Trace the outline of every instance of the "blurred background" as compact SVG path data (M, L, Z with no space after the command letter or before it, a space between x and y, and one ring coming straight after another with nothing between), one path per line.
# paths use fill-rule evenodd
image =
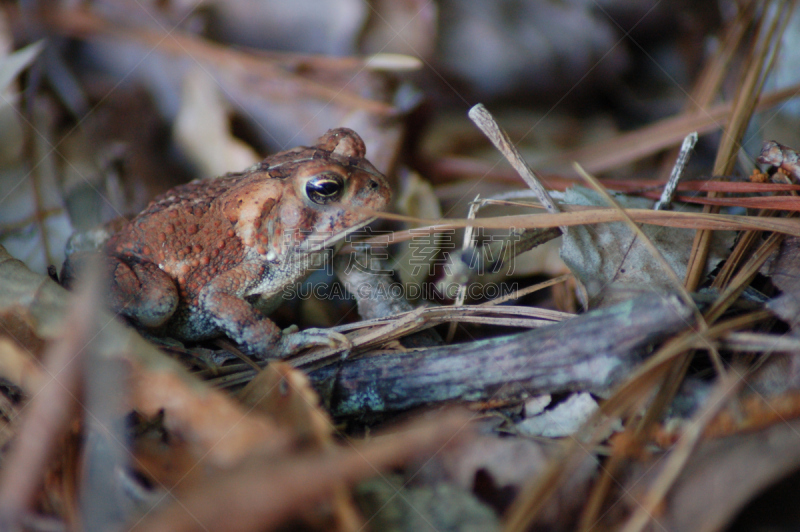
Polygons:
M599 175L619 179L657 179L667 176L680 140L688 131L672 130L621 142L626 151L604 148L602 143L664 119L705 109L725 101L736 91L737 77L725 75L708 97L697 96L710 64L737 73L755 29L740 22L752 14L758 2L674 2L605 0L471 2L466 0L347 0L268 2L252 0L103 0L97 1L3 2L0 12L0 54L4 78L0 134L0 244L41 274L49 264L60 265L67 237L73 232L138 212L156 195L181 182L243 169L274 151L310 143L330 127L352 127L366 140L369 159L391 178L397 195L393 211L425 218L463 217L472 198L526 187L465 114L472 105L483 102L550 186L563 188L574 159ZM758 124L744 145L756 154L764 137L776 136L788 145L797 136L792 105L784 105ZM794 56L800 23L790 22L766 89L775 90L797 82ZM687 175L694 178L711 167L723 122L714 115L706 125ZM535 261L546 271L560 271L564 266L546 254ZM734 41L732 52L722 45Z
M368 159L387 175L395 192L391 212L428 220L466 217L474 199L501 196L513 200L529 188L467 116L468 109L483 102L549 189L561 191L580 181L572 165L575 160L613 190L657 200L684 137L695 130L701 136L684 174L680 202L733 205L726 213L746 213L739 200L757 200L772 209L773 192L737 192L736 186L749 179L764 139L800 148L797 95L800 91L800 17L790 1L588 0L321 0L264 1L250 0L0 0L0 245L38 275L62 264L71 234L79 233L90 246L99 225L140 212L155 196L181 183L242 170L276 151L312 143L330 127L351 127L365 139ZM126 423L145 429L130 439L156 457L166 483L194 482L213 469L196 468L182 444L195 441L191 430L164 432L161 421L176 419L167 409L197 394L189 409L210 447L198 446L198 462L226 454L217 437L230 431L226 424L204 424L206 418L238 424L239 402L229 410L207 402L208 396L232 405L231 397L196 386L184 394L182 371L163 381L164 356L147 344L116 346L126 364L116 375L97 361L114 359L95 345L85 368L88 412L107 410L109 424L134 408ZM472 451L452 460L464 480L463 491L482 492L498 515L486 510L492 525L525 483L550 467L540 433L527 440L508 438L504 428L500 437L481 435ZM717 499L728 517L764 486L796 467L796 426L787 424L785 452L758 434L718 469L739 472L734 483L717 474L706 455L695 455L712 488L680 492L698 508ZM6 359L24 361L22 368L40 377L44 374L32 361L52 337L55 316L91 319L90 312L66 310L66 293L36 275L8 276L0 297L8 298L0 316L25 332L26 352L1 344ZM627 488L598 469L594 459L556 494L560 510L548 516L570 531L587 499L585 518L602 509L603 489L620 487L620 496L601 517L616 527L646 488L636 472ZM479 281L504 280L522 289L568 272L557 238L515 257L512 269ZM84 433L75 423L62 462L63 472L48 478L45 511L75 524L77 458ZM280 326L331 326L358 319L355 303L307 298L272 315ZM455 232L425 257L434 267L422 269L406 243L395 243L388 254L399 281L423 283L443 278L444 265L435 252L462 247L462 233ZM579 311L575 282L559 276L555 285L515 301L531 311ZM283 490L289 478L305 489L320 487L317 466L241 487L239 497L259 491L296 494L297 507L314 500L301 489ZM14 437L22 393L37 396L6 368L0 412L8 422L0 427L0 448ZM647 442L630 455L630 442L598 448L597 457L618 455L649 475L658 473L660 458ZM702 359L682 393L693 408L710 396L711 363ZM493 322L461 322L456 341L513 332L504 316ZM213 352L201 346L186 359L216 386L241 385L218 374ZM426 491L418 500L451 510L473 530L472 497L451 505L450 499ZM643 263L604 228L604 241L586 251L591 260L621 249L637 274ZM796 394L800 372L794 360L789 366L771 366L777 383ZM550 403L524 395L528 404L501 414L535 419ZM665 374L662 399L674 395L688 367L676 357L675 373ZM667 256L690 255L695 231L686 228L682 245L658 241ZM108 497L132 493L144 477L111 491L104 472L93 492ZM648 383L633 394L630 419L635 419L656 389ZM67 333L78 355L95 337L68 322ZM279 446L282 440L253 426L234 437ZM512 202L482 209L480 215L529 213L531 207ZM797 520L784 500L796 481L771 493L795 530ZM120 391L128 373L148 375L132 399ZM662 504L656 513L671 511L676 523L693 521L681 505ZM796 242L783 259L789 280L796 284ZM733 186L719 196L698 192L711 179ZM219 509L232 521L216 490L197 507ZM732 343L730 361L758 367L764 359L744 357ZM752 455L772 464L763 478L751 473ZM739 498L721 496L720 484L748 491ZM734 235L728 235L712 262L727 257ZM797 335L797 304L783 316ZM633 284L620 266L607 277ZM382 229L407 229L414 224L383 221ZM598 479L600 498L586 497L592 480ZM301 400L300 424L316 398ZM793 395L788 416L797 416L800 395ZM104 334L126 340L112 321ZM379 499L381 508L399 492L394 488ZM750 244L761 243L761 233L749 232ZM589 280L600 270L587 259ZM256 501L247 509L260 513L265 501ZM499 406L491 401L473 405L479 410ZM559 389L552 406L568 402ZM284 413L283 396L275 399L275 410ZM691 408L670 414L688 420ZM785 421L770 404L763 410ZM731 407L737 421L746 408ZM715 529L695 518L693 526ZM259 385L278 390L272 380Z

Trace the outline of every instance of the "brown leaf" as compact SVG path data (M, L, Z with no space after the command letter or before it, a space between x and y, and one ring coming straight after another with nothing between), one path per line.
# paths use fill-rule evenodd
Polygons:
M272 362L251 381L240 393L241 400L287 431L302 448L321 451L331 449L334 444L332 436L334 426L327 413L321 409L318 396L304 373L283 362ZM327 504L304 516L307 523L314 528L335 531L358 531L365 525L354 505L348 489L344 484L331 486L331 496Z
M288 363L272 362L254 378L239 394L243 403L252 407L254 412L260 413L268 419L289 432L296 441L310 445L314 448L322 448L333 443L331 437L333 425L327 414L319 407L319 398L304 373L293 368Z
M745 504L768 486L782 479L800 467L800 448L797 444L797 434L800 429L800 421L779 423L763 431L710 441L703 444L694 452L667 498L663 515L656 516L657 522L667 530L712 531L723 529ZM631 484L644 485L659 472L658 464L663 462L656 457L655 469L643 475L633 475L627 484L627 489L631 491Z
M150 368L140 364L131 363L131 405L144 416L153 417L163 411L165 428L187 442L193 453L211 465L219 467L230 466L253 452L276 453L288 446L289 435L264 417L246 411L225 395L175 372L170 368Z
M455 412L422 422L414 422L390 434L329 452L298 456L277 462L273 459L254 457L232 469L209 477L206 482L184 494L178 501L133 526L131 530L146 530L150 532L171 531L177 532L202 529L230 532L261 531L273 529L291 517L314 507L342 483L350 485L359 480L371 476L388 467L401 465L413 458L442 451L443 447L466 429L467 421L462 413Z

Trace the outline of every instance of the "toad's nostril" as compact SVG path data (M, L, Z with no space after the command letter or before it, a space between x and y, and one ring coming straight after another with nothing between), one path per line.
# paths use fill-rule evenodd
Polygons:
M373 190L375 190L379 188L379 184L374 180L370 179L369 183L369 187Z

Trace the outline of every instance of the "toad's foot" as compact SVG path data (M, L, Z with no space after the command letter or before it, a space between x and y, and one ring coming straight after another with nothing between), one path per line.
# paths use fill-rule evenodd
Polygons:
M283 331L282 336L275 347L268 353L268 358L286 358L303 350L308 348L320 346L334 348L341 348L348 349L352 348L352 342L343 334L327 329L319 329L313 328L297 332L296 326L292 326Z

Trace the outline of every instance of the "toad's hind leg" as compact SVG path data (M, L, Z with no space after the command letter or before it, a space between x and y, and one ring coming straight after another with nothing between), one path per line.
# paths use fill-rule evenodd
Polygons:
M111 309L124 315L146 328L155 328L164 325L174 314L179 302L179 295L175 281L155 264L130 257L108 257L107 262L110 288L109 303Z

